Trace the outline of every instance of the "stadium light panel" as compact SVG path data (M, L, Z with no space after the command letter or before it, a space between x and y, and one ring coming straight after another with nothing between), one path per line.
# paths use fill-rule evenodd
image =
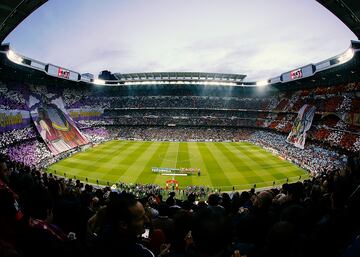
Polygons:
M11 61L15 63L20 64L23 62L23 58L15 53L14 51L10 49L10 50L7 51L7 58Z
M354 50L351 48L350 48L338 57L338 61L340 64L345 63L352 59L354 55Z
M94 79L94 84L99 85L105 85L105 80L98 79Z
M268 85L268 80L260 80L262 81L258 81L255 83L257 84L255 85L260 87Z
M203 85L226 86L237 86L237 83L231 82L227 82L203 81L127 81L129 82L125 82L124 85L157 85L161 84L184 85L188 85L192 84L197 85ZM96 82L100 80L95 80L94 83L97 84L103 84L100 82Z

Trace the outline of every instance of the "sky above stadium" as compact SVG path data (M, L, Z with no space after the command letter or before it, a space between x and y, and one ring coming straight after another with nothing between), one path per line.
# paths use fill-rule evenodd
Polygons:
M15 51L25 56L64 67L82 73L89 72L97 76L99 72L106 69L115 72L125 73L140 72L161 72L176 71L234 73L247 75L246 81L254 81L275 77L286 71L311 63L315 63L342 53L350 46L350 40L356 40L356 36L335 16L314 0L188 0L50 0L32 14L13 31L3 42L8 42Z

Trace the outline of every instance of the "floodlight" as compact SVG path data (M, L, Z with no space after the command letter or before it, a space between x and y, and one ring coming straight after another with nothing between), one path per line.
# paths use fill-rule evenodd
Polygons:
M347 62L352 59L352 58L354 55L354 50L351 48L350 48L338 57L338 62L341 64Z
M10 49L10 50L7 51L7 58L11 61L15 63L20 64L23 62L23 58L15 53L14 51Z
M94 84L99 85L105 85L105 80L98 79L94 79Z
M256 82L256 86L260 86L259 87L268 85L268 80L260 80L262 81L258 81Z

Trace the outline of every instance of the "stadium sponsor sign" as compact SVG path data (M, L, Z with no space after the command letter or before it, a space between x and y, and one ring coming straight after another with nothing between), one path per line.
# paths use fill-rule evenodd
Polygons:
M29 126L30 124L30 116L28 111L22 110L0 110L0 132L3 132L15 129L21 129Z
M197 168L172 168L156 167L152 167L152 172L159 173L172 173L172 172L180 174L196 174L194 173L199 172L199 169Z
M68 111L72 119L77 120L75 121L82 120L97 120L102 118L104 110L102 109L68 109Z

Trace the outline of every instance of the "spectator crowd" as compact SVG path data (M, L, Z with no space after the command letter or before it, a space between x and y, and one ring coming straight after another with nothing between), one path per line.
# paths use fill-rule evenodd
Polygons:
M202 188L205 197L201 198L190 191L186 199L181 200L171 191L166 198L162 197L161 190L157 185L133 185L121 184L116 188L105 187L99 188L70 179L60 178L4 159L0 164L0 252L1 256L63 256L90 257L118 255L123 256L164 256L171 257L220 256L225 257L246 256L250 257L285 256L327 256L331 257L344 256L358 256L358 251L360 229L359 164L359 159L354 159L343 169L319 173L311 179L265 190L236 192L211 193Z
M172 141L249 141L299 165L313 173L311 179L265 190L216 193L203 186L188 186L182 192L185 201L172 191L164 198L164 189L155 184L132 184L120 183L112 187L100 187L42 172L41 168L83 149L77 148L54 157L32 127L3 132L0 136L0 152L3 157L0 162L0 256L26 257L31 256L148 256L187 257L292 256L296 257L309 256L359 256L360 232L360 186L359 161L360 139L358 126L333 118L322 118L327 113L337 113L352 114L359 110L359 82L342 85L280 92L268 92L261 97L252 93L240 93L235 96L219 89L211 89L209 94L202 94L194 89L176 89L149 90L150 95L139 90L137 94L121 87L100 90L79 88L35 86L31 89L38 93L61 95L67 108L108 109L101 120L79 120L77 124L86 137L94 144L114 139ZM309 134L310 138L304 151L286 143L285 139L298 110L304 104L313 104L317 109L315 124ZM25 99L20 92L25 86L0 84L0 110L27 110Z

